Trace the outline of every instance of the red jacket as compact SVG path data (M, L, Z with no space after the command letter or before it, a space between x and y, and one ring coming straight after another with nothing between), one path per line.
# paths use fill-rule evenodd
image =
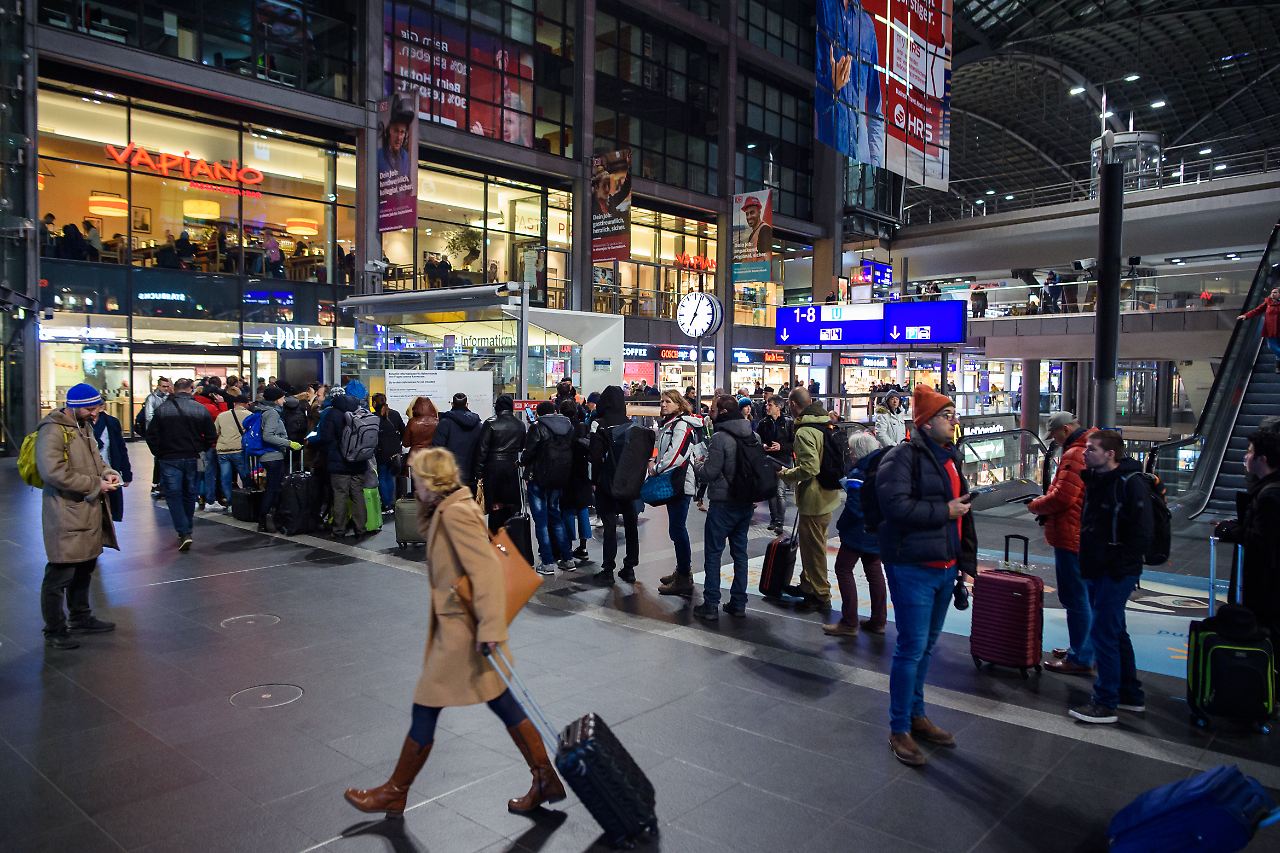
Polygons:
M1045 539L1050 546L1076 553L1080 551L1081 514L1085 492L1081 474L1085 468L1084 449L1089 436L1095 433L1095 428L1080 429L1068 439L1053 480L1047 492L1029 503L1030 511L1039 516L1046 516Z
M1245 314L1245 318L1252 318L1265 311L1263 338L1280 338L1280 302L1273 301L1269 296L1259 305Z
M214 398L203 395L195 395L194 399L208 410L212 418L216 419L221 412L227 411L229 407L225 400L220 397Z

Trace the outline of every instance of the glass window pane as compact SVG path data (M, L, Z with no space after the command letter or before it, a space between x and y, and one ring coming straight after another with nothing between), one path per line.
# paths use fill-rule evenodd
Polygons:
M125 106L114 103L114 98L105 92L100 95L87 90L83 95L72 95L42 89L38 95L39 154L43 157L52 156L80 160L90 163L120 167L104 146L113 145L119 153L127 144L127 112Z
M285 140L269 132L249 127L244 139L244 164L262 172L263 180L257 190L303 197L315 200L325 200L326 173L330 156L320 147Z

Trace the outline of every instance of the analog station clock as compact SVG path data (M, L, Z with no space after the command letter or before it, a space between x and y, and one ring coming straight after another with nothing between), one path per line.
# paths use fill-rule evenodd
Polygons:
M678 305L676 318L678 326L684 334L692 338L703 338L713 335L720 329L723 319L723 307L720 301L715 295L698 290L684 295Z

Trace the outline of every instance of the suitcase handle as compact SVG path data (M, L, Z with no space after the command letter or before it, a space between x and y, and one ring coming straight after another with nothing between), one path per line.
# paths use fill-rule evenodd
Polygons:
M1015 540L1020 540L1022 544L1023 554L1022 566L1026 567L1029 566L1029 537L1019 534L1009 534L1005 536L1004 547L1004 561L1006 565L1010 563L1011 546L1011 542Z
M1216 611L1216 589L1217 585L1216 570L1218 537L1210 535L1209 540L1210 547L1209 564L1208 616L1213 617ZM1243 544L1237 544L1235 556L1236 568L1236 603L1243 603Z
M482 653L507 688L526 711L530 713L530 718L545 743L554 753L560 743L554 729L548 721L541 707L533 697L505 654L500 645L490 650L488 646L482 644Z

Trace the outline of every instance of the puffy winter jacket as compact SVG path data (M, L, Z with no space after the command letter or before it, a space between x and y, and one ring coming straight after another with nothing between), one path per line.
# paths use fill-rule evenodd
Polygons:
M681 487L687 496L696 492L694 468L688 464L691 451L696 440L703 427L701 419L686 415L672 417L659 427L657 438L657 458L655 462L654 475L659 475L682 466L686 475L676 483L677 487Z
M1280 338L1280 302L1273 301L1269 296L1259 305L1244 315L1247 318L1252 318L1265 311L1263 330L1262 334L1264 338Z
M1069 436L1052 483L1047 492L1029 503L1028 508L1035 515L1047 517L1044 533L1047 545L1079 554L1080 546L1080 519L1084 498L1084 485L1080 475L1085 470L1084 451L1088 438L1097 431L1091 428L1082 428Z
M318 436L310 442L312 446L323 448L326 454L327 468L330 474L351 475L361 474L368 470L369 461L351 462L342 456L342 436L346 426L347 414L355 411L360 406L355 398L344 394L336 397L329 411L323 417L318 429ZM266 425L264 416L264 442ZM283 420L280 428L283 432Z
M824 427L830 422L827 412L820 404L815 403L805 409L796 423L793 444L795 456L795 466L780 474L780 478L796 486L796 508L800 515L820 516L834 511L841 503L843 493L842 489L828 490L822 487L817 478L820 468L824 442L824 432L816 429L802 427L806 424L813 424Z
M216 444L216 435L213 420L206 408L194 400L190 394L175 392L157 407L148 422L146 440L156 459L194 459Z
M901 443L906 440L906 423L905 414L901 407L897 412L892 412L885 406L879 406L876 410L875 421L874 419L876 437L882 447L889 448Z
M917 431L910 441L888 450L879 465L876 477L878 502L884 519L877 530L882 558L886 564L919 564L948 560L958 560L958 568L971 574L976 572L977 541L972 512L962 516L959 543L954 535L955 521L949 518L948 502L959 495L952 493L950 479L921 432ZM968 486L960 473L960 493L968 492Z
M708 484L708 497L713 502L728 502L737 500L732 487L737 468L739 440L756 440L750 424L737 411L716 418L714 433L710 441L705 461L697 472L697 477Z
M225 399L221 396L197 394L192 398L206 408L210 412L210 417L216 420L219 414L228 410L229 406Z

